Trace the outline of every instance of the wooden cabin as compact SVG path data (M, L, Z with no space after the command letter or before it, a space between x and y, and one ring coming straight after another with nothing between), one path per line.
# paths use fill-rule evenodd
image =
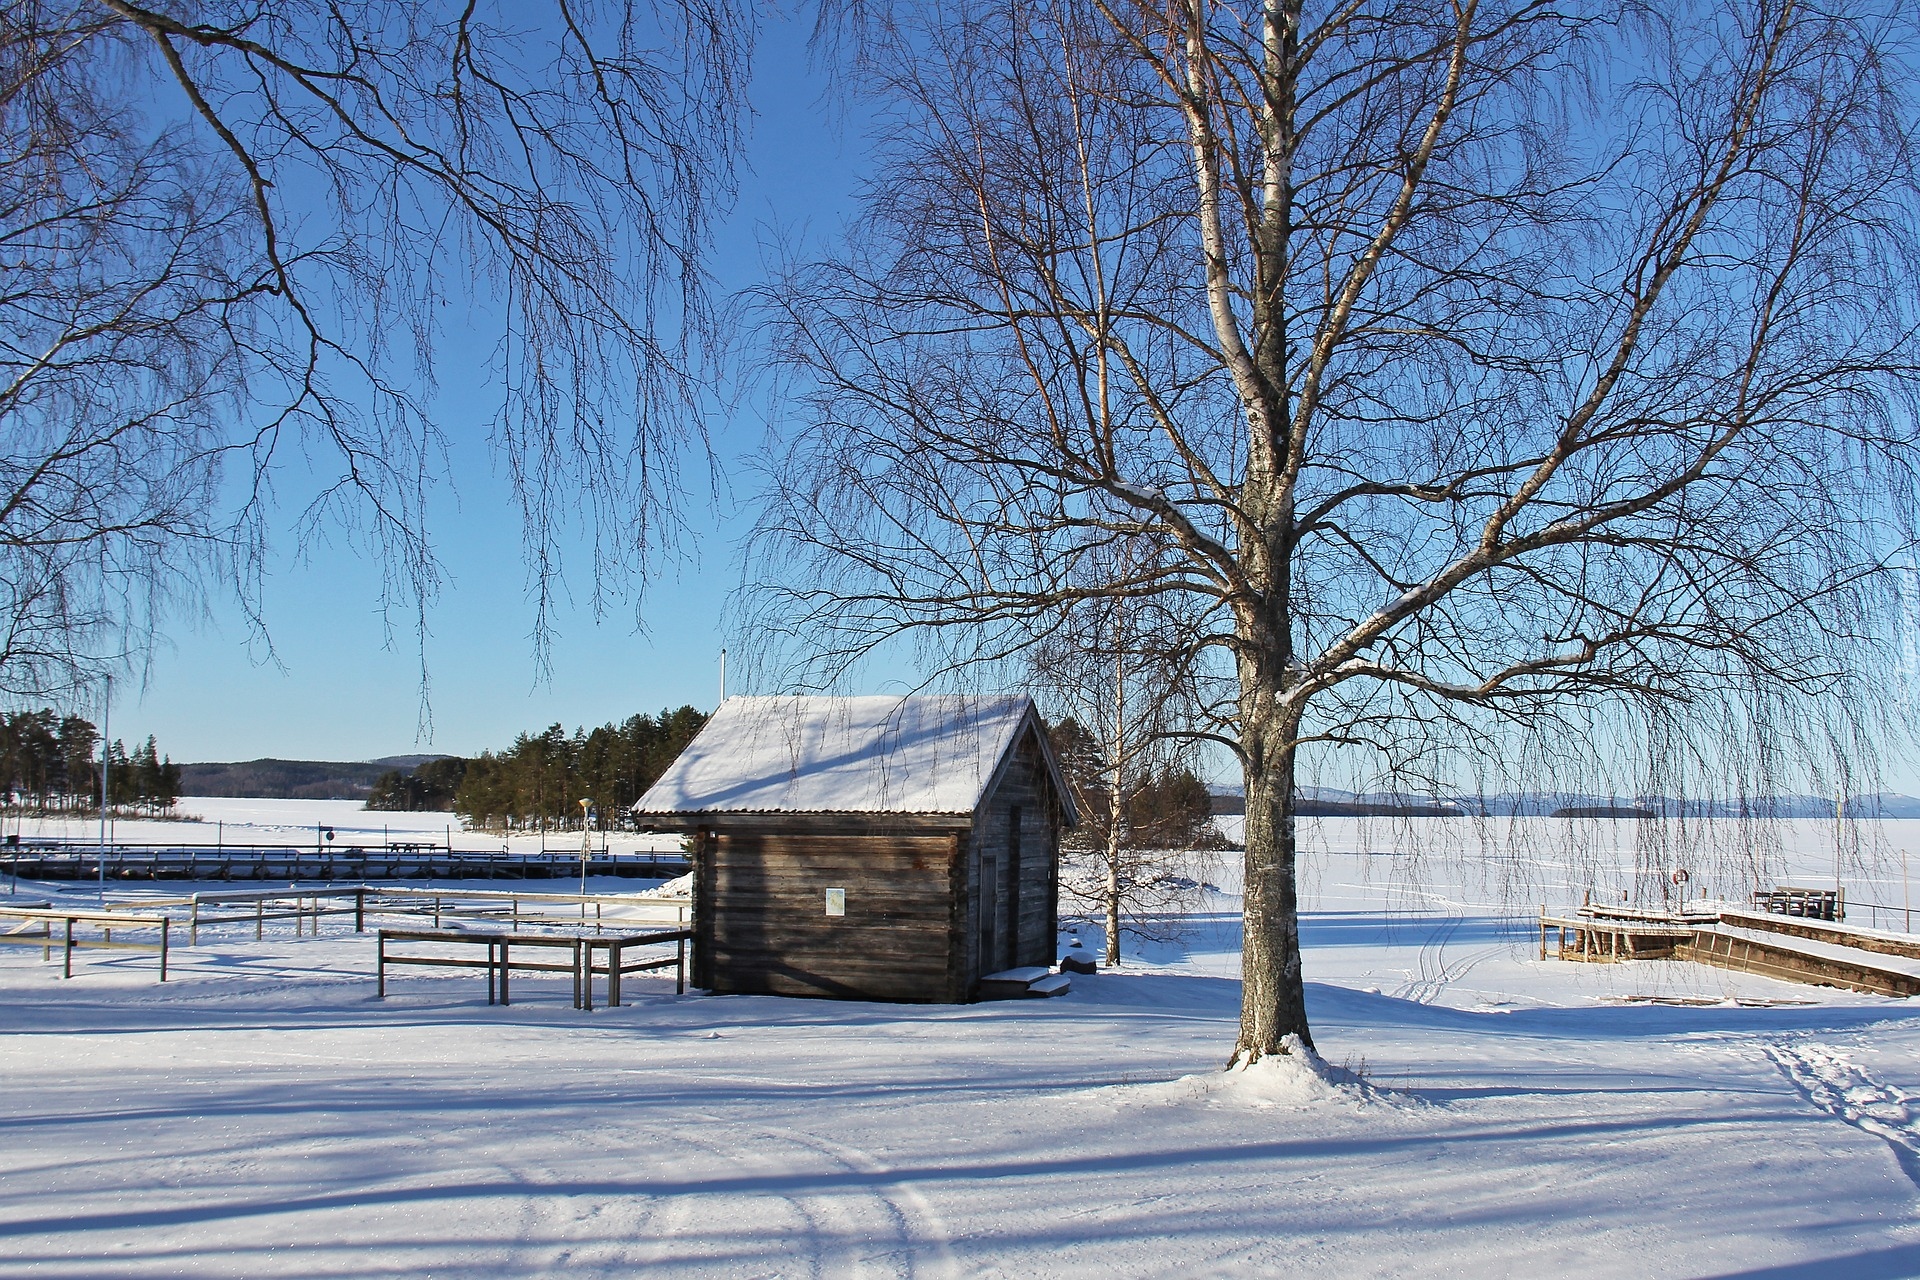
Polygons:
M693 984L712 991L895 1001L964 1002L979 998L984 975L1029 966L1051 967L1056 946L1059 854L1062 831L1077 819L1032 700L1019 696L921 696L917 697L738 697L727 699L671 768L633 807L642 829L686 831L693 865Z

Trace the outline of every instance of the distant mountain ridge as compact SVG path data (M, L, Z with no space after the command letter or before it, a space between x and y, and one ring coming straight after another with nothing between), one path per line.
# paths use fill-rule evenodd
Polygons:
M1663 796L1613 796L1571 792L1517 792L1478 796L1420 796L1383 792L1352 792L1335 788L1303 787L1299 791L1298 812L1303 816L1640 816L1787 818L1834 818L1835 799L1808 795L1766 795L1735 799L1679 799ZM1845 798L1846 815L1861 818L1920 818L1920 798L1896 793L1872 793ZM1245 811L1241 785L1217 782L1210 787L1216 813L1239 813Z
M180 765L183 794L193 796L276 799L366 799L376 778L392 769L411 769L427 761L445 758L439 754L389 756L370 761L352 762L308 761L265 758L251 761L191 763Z

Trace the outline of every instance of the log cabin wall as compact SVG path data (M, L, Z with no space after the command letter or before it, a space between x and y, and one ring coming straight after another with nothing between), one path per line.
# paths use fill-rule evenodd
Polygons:
M695 982L712 991L908 1001L945 1001L955 998L950 949L952 861L957 844L951 833L879 834L801 834L724 831L704 837L696 880ZM828 893L832 888L844 892L844 915L828 915Z

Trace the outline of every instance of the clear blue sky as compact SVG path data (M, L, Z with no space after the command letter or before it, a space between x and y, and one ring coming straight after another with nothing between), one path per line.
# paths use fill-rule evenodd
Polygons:
M425 656L430 677L431 735L420 736L420 654L403 616L390 636L379 614L380 569L351 545L313 546L299 557L288 533L294 512L285 512L264 604L276 653L268 661L231 605L221 603L203 620L174 620L144 682L121 682L114 700L112 734L132 742L153 733L175 761L239 760L266 756L351 760L430 750L466 754L505 746L516 733L558 722L571 729L688 703L706 709L715 704L727 598L740 581L740 540L749 525L752 478L735 465L733 503L691 502L686 513L694 531L681 565L667 570L647 591L644 633L624 610L597 621L585 607L586 584L575 577L575 607L561 602L550 681L537 674L518 526L507 487L487 456L483 427L496 406L475 386L442 397L442 422L454 444L454 490L441 492L431 530L447 572L446 589L431 614ZM765 19L752 94L757 114L739 200L718 241L714 267L722 292L750 286L761 277L761 240L768 227L816 238L832 234L852 212L866 144L860 124L830 102L828 79L809 65L806 22ZM734 421L712 424L724 466L758 444L765 424L751 408ZM1910 761L1888 761L1889 783L1920 793L1920 771ZM880 667L870 687L895 688L910 672ZM447 367L457 367L458 334L442 352ZM482 332L470 340L490 348L495 335Z
M428 750L465 754L506 745L515 733L559 722L571 729L683 704L715 705L725 599L740 579L739 543L748 519L696 496L686 512L697 535L685 548L687 561L652 584L645 599L646 633L636 633L630 610L596 621L586 606L587 584L575 578L575 605L561 604L550 682L538 678L531 639L534 620L508 486L489 460L481 426L494 410L483 387L449 391L437 405L453 445L453 491L442 491L431 528L448 576L432 615L425 654L431 682L432 736L419 737L420 655L404 615L389 637L378 612L380 569L353 545L311 546L299 557L287 531L295 512L284 512L264 607L275 651L268 661L234 609L220 601L208 619L174 621L144 683L116 687L112 734L130 740L153 734L174 760L238 760L266 756L351 760ZM831 234L850 213L864 145L860 130L827 100L828 82L808 65L805 23L768 21L763 30L752 93L757 116L736 210L718 241L714 268L723 292L752 284L760 274L762 229ZM764 423L750 411L734 422L712 424L724 464L759 442ZM752 479L736 470L736 500L751 496ZM450 335L442 356L455 368L460 335Z

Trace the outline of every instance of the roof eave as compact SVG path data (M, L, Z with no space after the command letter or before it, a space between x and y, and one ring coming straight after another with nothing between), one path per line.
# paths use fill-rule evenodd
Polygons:
M641 831L671 832L716 831L784 831L819 834L840 833L868 834L965 831L973 825L972 813L948 812L915 813L879 811L744 811L710 810L635 812L633 816Z

